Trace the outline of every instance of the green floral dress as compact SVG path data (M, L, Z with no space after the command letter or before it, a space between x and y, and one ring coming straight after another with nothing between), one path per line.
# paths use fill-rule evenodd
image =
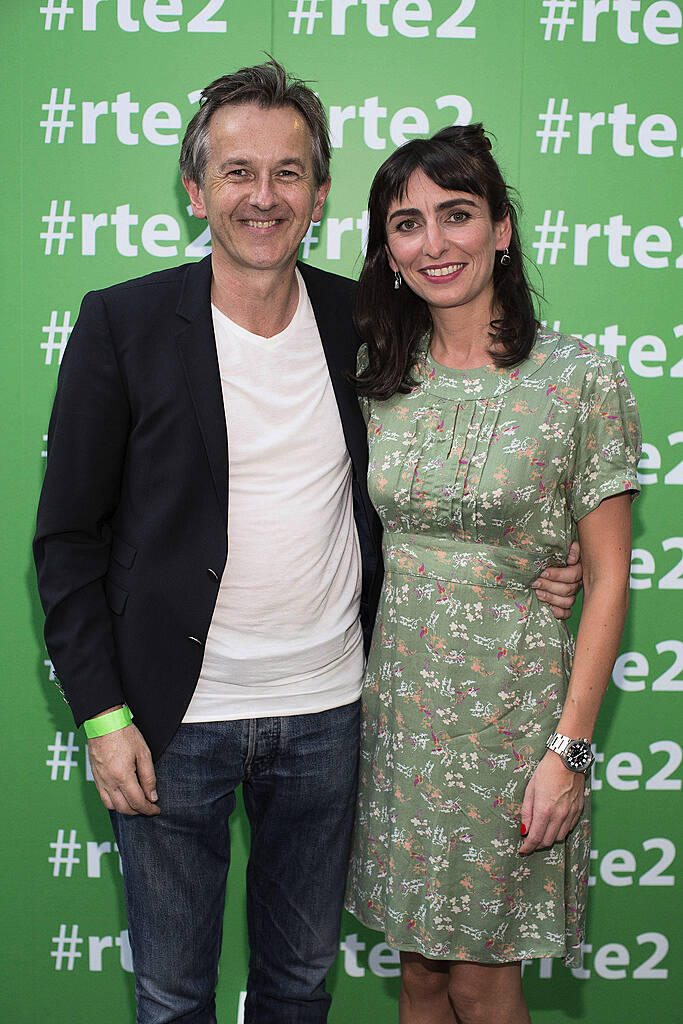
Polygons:
M589 868L590 838L589 803L566 841L520 859L520 814L525 788L560 717L572 665L573 636L529 587L545 566L564 562L577 522L609 495L635 491L640 435L636 404L619 364L576 339L541 330L529 359L512 369L451 370L434 362L424 341L414 369L415 391L383 401L364 402L370 452L369 491L384 526L385 578L364 686L359 797L346 907L364 924L384 932L389 945L433 958L498 963L533 957L562 956L570 967L579 964Z

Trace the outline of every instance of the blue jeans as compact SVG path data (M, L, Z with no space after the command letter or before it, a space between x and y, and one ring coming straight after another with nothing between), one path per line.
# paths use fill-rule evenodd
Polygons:
M236 805L235 791L240 782L251 830L251 846L247 872L247 918L250 952L244 1024L319 1024L326 1021L331 997L325 992L325 977L337 953L341 912L357 784L359 702L321 713L297 716L182 725L155 767L161 814L155 817L111 815L121 857L135 974L138 1024L177 1022L216 1024L215 993L221 944L226 878L230 860L229 817Z

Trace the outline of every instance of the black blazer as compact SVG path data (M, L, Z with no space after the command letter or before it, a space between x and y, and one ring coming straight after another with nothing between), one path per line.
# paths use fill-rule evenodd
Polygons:
M228 444L210 305L211 263L210 258L87 294L64 355L49 429L47 466L38 512L34 549L40 594L46 616L45 637L50 656L77 724L110 706L126 702L156 759L176 731L194 691L227 554ZM355 394L345 375L354 369L359 341L350 319L354 285L346 279L299 264L313 306L353 468L354 514L362 551L363 579L361 614L367 646L381 583L380 526L366 492L367 450L365 428Z

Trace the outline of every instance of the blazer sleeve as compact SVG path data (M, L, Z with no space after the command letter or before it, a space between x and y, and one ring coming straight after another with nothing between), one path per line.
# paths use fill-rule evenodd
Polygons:
M103 297L95 292L86 295L63 358L49 427L46 471L38 508L34 550L39 592L45 615L45 641L63 692L78 724L110 706L124 702L113 635L111 613L106 602L104 580L109 565L111 538L110 520L118 504L131 417L128 400L117 361Z

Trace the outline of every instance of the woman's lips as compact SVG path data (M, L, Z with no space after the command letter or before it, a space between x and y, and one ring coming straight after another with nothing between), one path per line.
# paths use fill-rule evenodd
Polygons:
M433 266L421 268L420 273L429 280L439 282L453 280L462 270L466 264L464 263L450 263L437 266Z

